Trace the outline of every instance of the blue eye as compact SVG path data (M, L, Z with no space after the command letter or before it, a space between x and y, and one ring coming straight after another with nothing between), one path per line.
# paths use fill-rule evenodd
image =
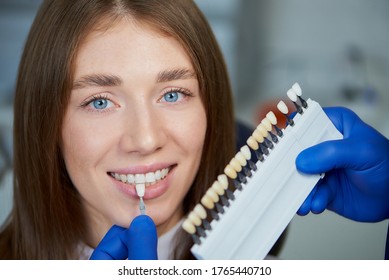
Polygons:
M109 101L106 99L98 98L100 99L93 100L91 105L96 109L101 110L107 108L108 104Z
M176 102L179 98L179 93L174 91L170 92L169 92L165 94L164 93L163 99L167 102Z
M101 112L108 110L115 105L110 99L108 96L102 95L95 95L97 96L93 96L90 98L81 103L81 107L87 108L88 109L92 111Z

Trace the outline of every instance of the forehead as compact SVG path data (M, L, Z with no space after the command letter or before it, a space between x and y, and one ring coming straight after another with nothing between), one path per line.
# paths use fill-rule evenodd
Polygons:
M131 18L126 17L119 20L105 20L96 25L82 40L76 56L76 74L85 67L89 68L100 64L106 66L121 65L124 67L126 63L133 62L140 58L144 59L144 63L162 63L189 68L192 68L192 64L188 55L185 49L178 40L147 23L142 21L136 21Z

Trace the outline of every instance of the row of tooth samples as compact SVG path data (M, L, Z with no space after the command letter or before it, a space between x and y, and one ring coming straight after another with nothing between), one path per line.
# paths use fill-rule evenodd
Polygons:
M224 170L224 174L218 176L218 178L206 192L199 203L188 215L182 226L184 230L191 234L195 243L200 244L200 237L206 237L206 231L211 229L210 223L208 218L219 220L219 214L225 213L224 207L229 207L229 201L235 198L234 191L242 190L243 186L257 169L256 162L263 162L270 152L279 141L279 138L283 137L283 130L277 126L277 118L271 110L255 129L250 137L246 141L247 145L244 145L236 155L230 161L226 166ZM307 103L301 96L302 92L299 85L296 82L287 92L287 96L295 105L298 113L303 114L303 109L307 108ZM277 106L278 110L286 116L288 125L294 126L293 119L288 116L288 108L284 102L280 101ZM229 189L229 181L233 181L233 187ZM255 154L256 159L252 158L252 153Z
M224 213L224 206L229 207L229 200L234 200L235 196L233 192L229 188L229 179L233 181L235 190L242 190L242 184L247 183L247 178L251 177L252 173L256 171L257 167L252 156L252 150L259 161L264 161L264 155L270 154L268 150L274 147L273 142L278 143L278 137L282 137L283 134L281 129L277 127L277 120L273 112L269 112L266 116L253 132L252 136L247 139L247 145L244 145L236 155L230 161L226 166L224 170L224 174L218 176L218 178L206 192L201 199L201 204L197 204L193 211L188 214L187 218L182 225L183 229L192 235L194 242L200 244L200 237L206 237L205 229L211 229L210 224L207 219L207 217L217 220L219 219L219 213ZM271 132L274 126L276 135ZM272 140L267 139L269 135Z
M287 92L287 94L288 98L292 101L295 107L296 107L297 113L302 114L303 114L304 108L305 110L308 106L307 102L301 97L302 93L301 87L300 87L298 83L295 83ZM288 108L286 104L281 100L277 105L278 110L285 116L287 120L287 124L292 126L295 124L294 123L293 119L289 117L288 112Z
M228 199L234 199L232 192L228 188L228 177L224 174L220 174L218 178L207 191L201 199L201 203L197 204L194 208L188 215L185 221L183 222L182 227L185 231L192 235L193 240L195 243L200 244L199 236L206 237L205 230L210 230L211 228L210 224L207 219L207 217L211 217L213 219L220 219L217 213L214 209L216 208L219 213L224 212L223 206L220 205L221 202L225 206L229 205Z

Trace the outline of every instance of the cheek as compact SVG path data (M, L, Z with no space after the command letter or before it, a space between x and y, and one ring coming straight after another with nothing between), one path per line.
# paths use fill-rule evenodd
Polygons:
M75 176L80 177L82 173L87 174L86 172L92 167L96 166L99 161L108 150L109 150L112 133L107 133L107 131L103 129L106 125L95 126L81 122L76 119L71 119L64 122L62 133L62 151L66 166L70 176L74 179Z
M207 125L206 115L204 109L201 107L194 111L185 118L177 118L177 123L173 126L176 133L176 137L180 142L182 147L185 147L185 149L199 159L201 158L201 153L203 148L205 137Z
M92 144L89 140L88 133L84 133L85 131L77 127L70 125L72 124L68 124L64 126L63 133L63 155L68 171L71 171L85 165L86 162L90 160L90 152L89 150Z

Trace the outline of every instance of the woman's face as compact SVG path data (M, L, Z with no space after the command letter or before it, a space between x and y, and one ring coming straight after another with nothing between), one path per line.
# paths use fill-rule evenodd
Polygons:
M63 154L67 170L74 185L81 195L87 214L91 235L90 245L96 245L113 223L127 228L135 216L139 215L139 201L134 182L142 181L143 176L147 180L144 198L147 214L152 217L157 226L159 235L166 232L182 217L182 201L194 179L199 167L206 130L206 113L200 97L199 86L191 61L182 46L171 37L165 36L146 25L129 20L123 20L106 30L93 32L86 37L77 54L73 86L62 129Z

